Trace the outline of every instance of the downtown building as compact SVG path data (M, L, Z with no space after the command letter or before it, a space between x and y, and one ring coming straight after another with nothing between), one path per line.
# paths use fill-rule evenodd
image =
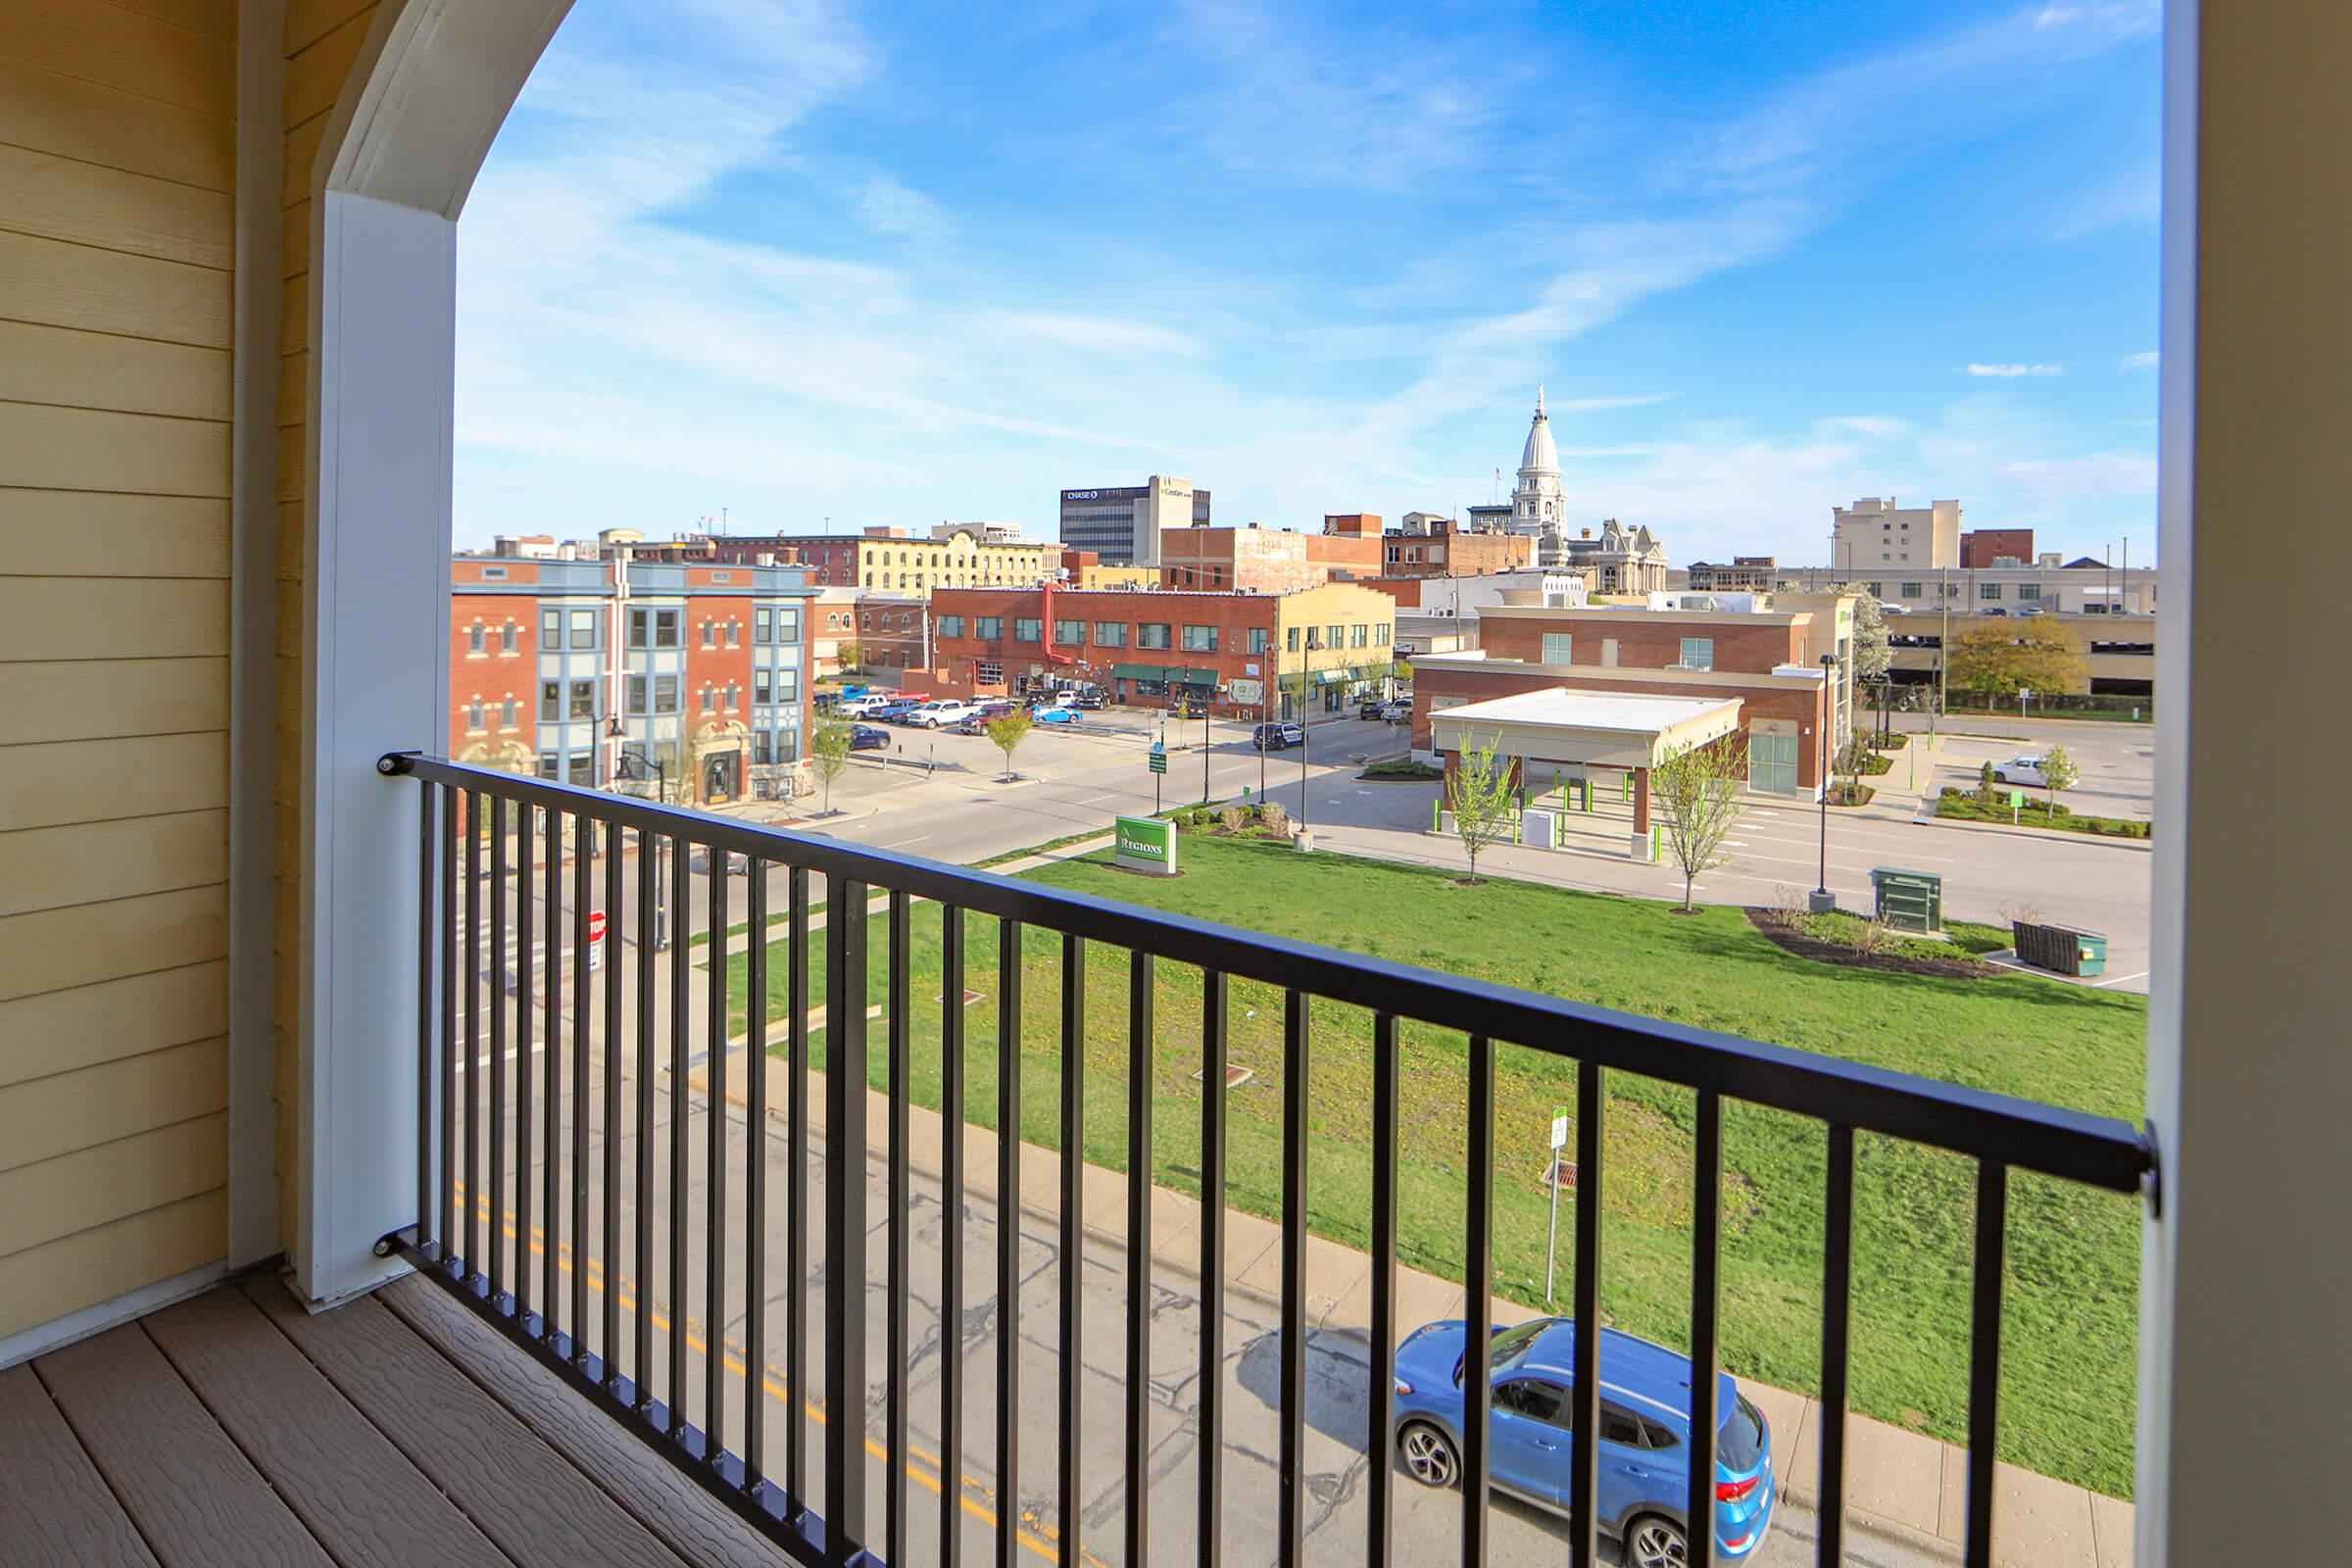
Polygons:
M1187 479L1153 475L1142 486L1065 489L1059 493L1058 536L1063 547L1093 553L1103 565L1159 566L1163 533L1171 529L1211 524L1211 498L1209 490L1194 487Z
M1330 712L1364 697L1389 695L1396 689L1396 601L1379 591L1352 583L1329 583L1281 594L1122 589L960 590L936 593L930 601L934 669L947 685L984 695L1018 695L1058 685L1094 685L1113 704L1152 707L1186 705L1235 716L1297 717L1300 711Z
M1540 386L1510 503L1468 508L1472 532L1510 532L1534 537L1533 564L1550 570L1581 570L1594 593L1648 594L1668 589L1671 572L1663 543L1643 524L1629 529L1613 517L1604 519L1597 538L1589 525L1569 536L1561 467Z
M450 678L447 754L452 760L596 788L616 785L680 804L710 806L756 797L789 797L803 754L815 590L795 565L726 565L635 561L624 547L606 560L457 555L450 564Z

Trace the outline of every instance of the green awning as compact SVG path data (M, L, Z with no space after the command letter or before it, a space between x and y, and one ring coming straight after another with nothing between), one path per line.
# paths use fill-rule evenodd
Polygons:
M1220 683L1220 672L1213 668L1121 662L1112 665L1112 674L1118 678L1194 685L1214 686Z

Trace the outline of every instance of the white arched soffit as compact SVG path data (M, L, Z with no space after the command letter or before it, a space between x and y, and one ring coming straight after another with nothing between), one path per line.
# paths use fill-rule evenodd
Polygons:
M486 154L521 87L569 7L569 0L383 0L330 122L309 183L313 194L306 513L311 570L306 578L298 1205L290 1250L304 1295L327 1302L372 1287L400 1268L371 1255L378 1237L416 1218L417 787L388 783L374 769L382 753L445 746L453 426L456 222Z

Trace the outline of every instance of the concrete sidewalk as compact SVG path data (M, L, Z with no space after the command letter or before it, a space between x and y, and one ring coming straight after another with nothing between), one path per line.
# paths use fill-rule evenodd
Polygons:
M1958 1561L1966 1530L1966 1450L1927 1436L1857 1415L1848 1417L1846 1509L1850 1525L1919 1553ZM2126 1568L2132 1556L2132 1505L2004 1463L1996 1466L1996 1562L2021 1568ZM1363 1253L1312 1235L1306 1245L1309 1330L1369 1341L1372 1260ZM1817 1510L1822 1409L1812 1397L1740 1379L1741 1391L1764 1411L1774 1431L1776 1479L1788 1504ZM1228 1289L1278 1306L1280 1288L1279 1225L1228 1207L1224 1275ZM1157 1272L1199 1280L1200 1200L1187 1195L1155 1186L1150 1197L1152 1250ZM1091 1165L1083 1172L1084 1221L1097 1263L1102 1250L1127 1247L1128 1177ZM1405 1333L1427 1321L1460 1315L1466 1295L1459 1283L1399 1266L1396 1278L1396 1315ZM1020 1208L1046 1226L1058 1223L1061 1165L1056 1152L1027 1144L1021 1153ZM909 1111L909 1165L930 1180L940 1176L942 1117L918 1106ZM965 1125L965 1189L993 1200L998 1144L994 1132ZM866 1108L869 1161L878 1164L888 1146L888 1097L869 1090ZM769 1058L767 1100L771 1116L780 1116L788 1082L785 1064ZM823 1076L812 1072L808 1089L812 1132L824 1134ZM1539 1314L1497 1298L1494 1317L1508 1324ZM744 1105L739 1070L729 1073L731 1103ZM698 1071L690 1083L707 1093L708 1080ZM741 1041L730 1049L740 1064Z

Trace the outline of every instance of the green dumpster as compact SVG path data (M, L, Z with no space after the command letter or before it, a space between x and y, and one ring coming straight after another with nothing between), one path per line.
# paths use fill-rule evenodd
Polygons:
M2104 974L2108 941L2104 934L2047 923L2013 922L2018 960L2028 965L2056 973L2081 976Z
M2085 932L2075 932L2079 942L2079 961L2078 974L2087 976L2103 974L2106 966L2107 939L2104 934Z
M1876 921L1894 929L1924 933L1941 929L1941 876L1936 873L1882 867L1872 869Z

